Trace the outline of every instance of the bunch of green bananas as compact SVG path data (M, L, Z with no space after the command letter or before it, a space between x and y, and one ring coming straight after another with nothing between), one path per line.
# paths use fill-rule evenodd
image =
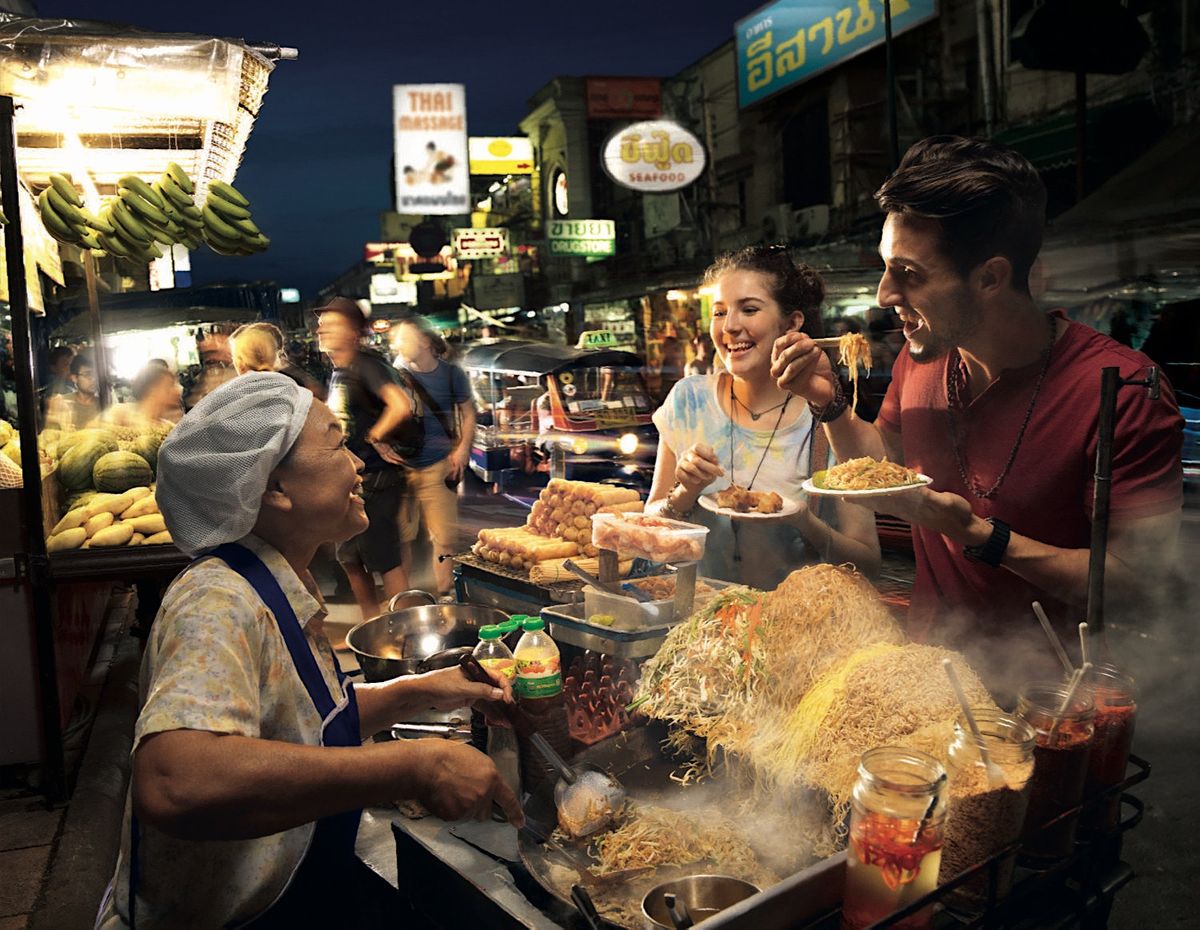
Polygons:
M147 263L163 254L160 244L169 248L176 243L182 243L193 249L199 246L203 222L189 192L195 190L185 172L176 163L170 163L161 177L152 184L135 175L129 175L119 179L117 196L110 199L101 210L101 218L111 226L111 233L97 235L99 250L103 253Z
M270 241L259 229L252 219L248 200L232 186L219 180L212 180L209 185L208 193L205 204L201 211L204 223L203 234L205 240L211 249L221 255L249 255L266 250Z
M60 174L49 175L50 183L38 197L39 210L43 224L52 237L61 242L94 249L103 248L99 237L112 235L115 229L105 217L94 215L84 207L83 201L73 184L68 178Z

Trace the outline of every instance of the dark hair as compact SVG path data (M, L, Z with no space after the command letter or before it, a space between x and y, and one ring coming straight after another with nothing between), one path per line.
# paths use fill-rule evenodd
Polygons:
M151 361L136 375L131 384L131 391L135 400L141 400L162 380L174 380L174 376L169 369Z
M413 314L398 321L397 326L408 324L415 326L421 333L430 339L432 350L437 357L445 359L450 355L450 348L444 337L437 331L425 316L418 314Z
M946 135L928 137L909 148L899 166L874 196L883 212L936 220L941 230L939 247L963 276L991 257L1001 254L1012 263L1012 287L1028 294L1029 272L1041 248L1046 204L1046 189L1035 168L1020 154L999 144Z
M819 309L825 297L825 287L821 276L806 263L793 263L786 245L752 246L721 254L705 272L704 284L711 287L725 274L732 271L754 271L768 276L772 298L778 303L785 314L801 311L805 318L800 331L814 337L821 337L823 330Z
M85 353L78 353L72 360L70 367L70 374L74 375L78 375L81 369L85 367L94 369L93 362L91 356Z
M73 358L75 354L74 349L68 345L60 345L51 349L48 356L49 363L53 366L62 358Z

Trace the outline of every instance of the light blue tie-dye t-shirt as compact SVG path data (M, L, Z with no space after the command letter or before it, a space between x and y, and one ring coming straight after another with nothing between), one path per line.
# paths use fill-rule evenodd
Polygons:
M678 458L697 442L711 446L726 474L707 487L705 494L715 493L735 482L759 491L774 491L792 500L807 500L802 484L812 471L834 464L830 457L815 466L810 462L816 425L806 405L794 423L779 428L771 439L778 412L763 415L756 430L732 423L718 400L717 391L729 391L729 376L716 373L685 378L675 385L653 417L662 441ZM710 527L701 573L706 576L772 590L792 571L813 559L797 529L782 520L733 520L696 507L688 520ZM820 511L821 518L832 524L833 508ZM802 404L801 398L793 398L788 406Z

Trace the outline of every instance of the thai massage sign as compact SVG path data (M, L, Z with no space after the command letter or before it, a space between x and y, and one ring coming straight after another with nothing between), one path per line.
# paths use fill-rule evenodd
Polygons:
M706 155L702 145L694 135L673 122L666 120L656 120L633 124L611 136L604 145L601 159L604 170L618 184L641 192L668 192L687 186L699 177L706 165Z
M884 41L884 0L779 0L741 20L735 25L739 105L745 107L781 90L805 80ZM937 0L890 0L893 36L926 22L937 15Z

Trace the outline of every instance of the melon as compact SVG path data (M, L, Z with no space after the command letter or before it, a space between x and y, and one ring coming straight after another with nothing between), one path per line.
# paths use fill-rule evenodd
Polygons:
M80 443L91 441L99 441L109 447L105 451L115 451L118 447L118 440L108 430L100 428L89 428L61 435L57 444L57 452L60 462L70 450Z
M16 432L10 423L6 420L0 419L0 446L2 446L14 438Z
M157 455L162 442L162 437L153 433L146 433L131 442L130 450L145 459L155 473L157 468Z
M92 477L95 487L102 492L120 493L134 487L148 485L154 475L147 460L134 452L112 451L99 457L94 463Z
M115 440L96 437L77 441L62 458L59 465L59 476L63 487L69 491L83 490L93 486L93 469L97 461L104 456L117 451L117 444ZM136 481L134 485L147 483L148 481Z
M21 452L19 440L14 438L4 444L0 451L3 454L19 467L21 467Z

